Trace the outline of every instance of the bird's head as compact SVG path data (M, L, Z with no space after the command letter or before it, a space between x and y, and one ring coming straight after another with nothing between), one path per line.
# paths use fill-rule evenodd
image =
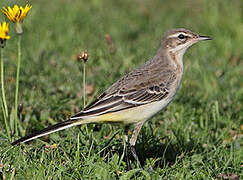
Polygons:
M191 31L186 29L181 28L179 29L174 29L166 33L163 38L161 44L163 49L170 52L174 54L179 54L183 55L187 49L188 48L194 44L200 41L205 40L210 40L212 39L208 36L202 36Z

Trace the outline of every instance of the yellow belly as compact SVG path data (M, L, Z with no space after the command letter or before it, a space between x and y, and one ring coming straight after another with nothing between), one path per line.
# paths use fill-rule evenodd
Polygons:
M150 118L164 108L168 103L169 102L168 99L166 100L164 100L157 102L150 103L145 105L141 105L136 107L123 110L116 112L108 113L94 117L90 117L89 120L91 122L105 123L104 122L110 123L114 123L131 124L144 121Z

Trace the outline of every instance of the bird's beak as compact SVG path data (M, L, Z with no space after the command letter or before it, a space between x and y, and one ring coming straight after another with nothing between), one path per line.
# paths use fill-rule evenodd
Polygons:
M204 40L212 40L212 38L208 36L203 36L199 35L200 36L196 39L199 41Z

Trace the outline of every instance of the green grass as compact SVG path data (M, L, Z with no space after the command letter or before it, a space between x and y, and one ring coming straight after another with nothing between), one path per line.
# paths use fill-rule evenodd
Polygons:
M241 0L228 1L216 0L185 0L164 1L156 0L121 0L111 1L87 0L83 1L77 0L67 1L61 0L31 1L33 7L24 22L24 31L22 49L22 61L20 77L19 101L23 106L20 123L21 129L20 136L25 135L57 122L64 120L76 111L82 109L81 89L82 85L82 65L76 61L77 54L86 49L90 55L87 64L87 83L94 85L94 92L87 97L87 103L91 101L120 77L152 57L156 52L162 36L167 31L172 28L181 27L187 28L204 35L212 36L215 40L199 43L188 50L184 58L185 71L181 86L174 100L166 109L144 125L138 139L136 147L138 154L144 165L144 170L140 170L136 162L132 162L132 170L127 171L126 161L120 158L123 154L122 129L108 145L109 139L122 128L118 126L112 127L108 124L98 125L88 125L88 133L85 126L72 128L13 148L7 140L3 117L0 113L0 178L5 179L49 179L117 179L215 179L220 173L233 174L243 178L243 136L240 127L243 123L242 105L243 101L243 73L242 69L243 61L243 13L242 9L243 5ZM5 81L7 101L10 113L14 104L15 78L17 59L17 38L11 23L10 31L11 39L7 41L5 49ZM109 34L113 41L113 50L106 44L105 34ZM0 7L4 6L13 5L16 1L5 0L0 2ZM56 143L58 147L48 148L44 145L52 145ZM4 21L4 17L0 14L0 20ZM19 138L12 135L13 140ZM13 130L13 124L9 125Z

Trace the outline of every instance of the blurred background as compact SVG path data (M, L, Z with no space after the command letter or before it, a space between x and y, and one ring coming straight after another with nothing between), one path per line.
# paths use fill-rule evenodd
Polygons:
M5 0L0 2L0 7L18 5L29 3L33 6L23 24L24 29L22 49L22 59L20 79L20 92L19 101L23 106L21 123L22 129L21 136L65 119L75 112L83 108L82 99L82 63L77 61L77 56L84 50L88 51L89 57L87 64L87 103L90 102L120 77L150 59L157 51L163 34L173 28L186 28L203 35L211 36L213 41L202 42L189 49L184 57L185 72L180 89L173 103L162 113L154 118L151 124L144 127L142 137L150 133L158 132L159 139L164 136L170 136L170 141L182 148L178 154L171 150L176 155L166 160L171 163L184 151L189 152L204 144L215 146L225 143L235 143L234 135L242 135L243 128L240 128L242 124L243 80L242 62L243 58L243 0L237 0L140 0L47 0L23 1ZM16 46L17 40L13 24L10 23L10 33L11 39L7 41L5 49L5 70L6 92L10 110L14 103L15 76L17 56ZM109 135L108 125L103 125L97 138ZM240 169L240 159L237 155L238 159L230 167L237 173ZM73 134L77 135L78 129L62 132L71 138ZM237 146L242 153L242 137L237 140ZM4 134L4 129L1 124L0 133ZM1 13L0 21L6 20ZM143 155L147 157L158 157L155 155ZM144 139L140 137L140 148ZM220 162L223 168L226 160ZM58 135L53 135L54 139L58 139ZM211 169L216 168L212 164ZM4 120L0 119L2 125ZM154 132L148 127L151 126ZM204 150L199 150L199 154Z
M44 107L52 105L52 96L47 98L46 95L52 92L64 91L65 95L70 94L74 95L80 88L81 83L80 64L76 62L76 56L85 49L89 55L87 82L95 85L95 91L102 91L122 75L130 71L150 58L155 54L164 33L173 28L183 27L204 35L210 35L214 40L210 42L203 42L192 48L185 54L185 74L180 95L191 97L191 95L207 98L226 98L231 99L239 93L242 83L240 83L242 72L240 67L242 58L243 25L242 20L242 1L238 0L229 1L191 0L182 1L156 0L115 1L107 0L92 0L88 1L70 0L55 0L49 1L44 0L40 1L28 1L33 7L24 22L23 49L23 56L21 72L21 100L29 102L25 105L38 106L43 103ZM11 39L7 42L6 53L6 67L7 79L14 77L16 62L16 38L13 24L10 23L10 33ZM0 6L10 6L16 3L24 5L28 2L8 0L0 2ZM35 101L36 97L43 95L40 102ZM78 100L74 104L81 106L82 102ZM186 88L191 89L184 94ZM4 20L4 16L0 15L1 20Z

